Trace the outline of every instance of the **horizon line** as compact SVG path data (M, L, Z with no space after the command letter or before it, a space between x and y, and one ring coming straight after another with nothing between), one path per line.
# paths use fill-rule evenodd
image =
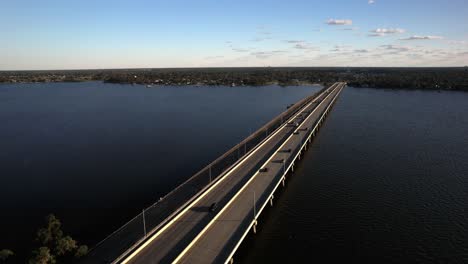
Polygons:
M111 70L154 70L152 69L161 70L171 70L194 69L252 69L275 68L347 68L351 69L356 68L369 68L392 69L396 69L400 68L407 69L416 68L414 69L448 68L468 68L468 64L463 66L240 66L224 67L220 66L208 67L153 67L119 68L78 68L56 69L27 69L5 70L0 70L0 72L20 72L25 71L29 72L52 71L93 71L104 70L102 71Z

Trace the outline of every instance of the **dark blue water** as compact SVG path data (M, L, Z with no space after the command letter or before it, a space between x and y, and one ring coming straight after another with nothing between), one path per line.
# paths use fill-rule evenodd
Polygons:
M357 89L348 87L344 91L309 150L280 195L276 195L275 205L259 220L259 233L249 236L235 257L236 262L247 263L468 263L468 93L448 92L399 91L370 89Z
M55 214L63 221L65 231L80 242L86 243L92 246L156 200L281 112L290 104L316 91L320 87L282 87L276 86L254 87L156 87L148 89L143 86L107 84L92 82L86 83L23 84L0 85L0 177L1 183L0 202L0 249L7 248L14 250L18 256L15 260L22 263L34 245L35 232L42 225L44 217L51 212Z

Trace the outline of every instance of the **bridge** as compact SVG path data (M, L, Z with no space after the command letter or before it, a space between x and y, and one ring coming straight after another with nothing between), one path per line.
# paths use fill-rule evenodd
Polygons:
M222 263L233 262L235 252L249 232L256 233L258 219L268 204L273 205L276 190L284 184L322 124L346 83L336 83L294 104L284 112L171 192L100 243L93 249L83 263Z

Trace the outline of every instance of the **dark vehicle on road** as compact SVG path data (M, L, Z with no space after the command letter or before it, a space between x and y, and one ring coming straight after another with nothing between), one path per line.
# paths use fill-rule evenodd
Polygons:
M217 208L217 203L215 202L211 204L209 208L210 213L211 212L214 212Z

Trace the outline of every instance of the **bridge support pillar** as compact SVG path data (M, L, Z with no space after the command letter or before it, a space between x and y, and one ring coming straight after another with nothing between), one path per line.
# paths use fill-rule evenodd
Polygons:
M274 199L273 194L270 199L270 205L273 206L273 197Z
M256 230L257 222L255 219L253 226L252 225L253 229L253 233L256 234Z
M285 184L285 177L283 177L282 181L282 185L284 188Z
M229 262L231 264L235 263L234 262L234 259L232 257Z

